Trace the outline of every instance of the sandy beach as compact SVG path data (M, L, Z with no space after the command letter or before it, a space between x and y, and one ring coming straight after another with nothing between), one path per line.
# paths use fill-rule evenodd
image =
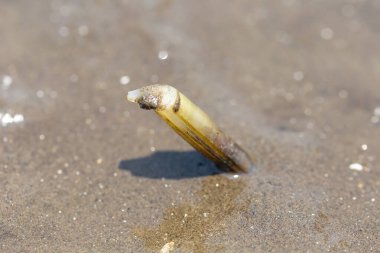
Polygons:
M310 1L292 0L271 1L251 0L222 1L126 0L108 1L70 0L16 1L0 0L0 252L236 252L380 252L380 46L380 2L376 0L314 0ZM208 113L220 127L257 159L255 172L236 177L223 173L178 136L152 111L142 110L124 99L128 91L153 83L173 85Z

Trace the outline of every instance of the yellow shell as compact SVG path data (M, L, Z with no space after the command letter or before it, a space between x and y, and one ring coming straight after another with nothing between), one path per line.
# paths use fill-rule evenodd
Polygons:
M248 172L254 168L253 162L250 156L236 143L232 139L222 132L218 126L214 123L206 113L192 102L184 95L172 86L155 84L157 85L146 86L128 93L127 98L129 101L137 103L144 109L154 109L159 116L165 121L185 140L201 153L213 161L220 169L230 172Z

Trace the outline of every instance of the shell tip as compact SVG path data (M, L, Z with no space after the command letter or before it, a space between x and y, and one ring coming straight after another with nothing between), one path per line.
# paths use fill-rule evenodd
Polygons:
M138 90L129 91L127 95L127 100L131 102L137 103L137 101L141 96L141 94L140 89L136 89Z

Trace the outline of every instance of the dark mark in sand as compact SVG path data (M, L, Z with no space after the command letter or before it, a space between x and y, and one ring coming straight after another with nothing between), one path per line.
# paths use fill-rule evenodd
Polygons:
M164 215L162 222L156 228L136 228L133 233L140 238L147 248L159 251L167 242L174 242L174 249L180 248L189 250L193 252L207 252L217 250L223 250L222 246L218 245L207 245L206 240L212 234L217 234L224 230L225 224L227 219L235 214L248 211L250 204L250 200L238 203L237 198L242 192L246 185L242 178L234 179L230 179L224 176L218 175L211 176L202 181L202 187L196 194L200 199L199 204L195 205L185 203L178 206L167 209Z

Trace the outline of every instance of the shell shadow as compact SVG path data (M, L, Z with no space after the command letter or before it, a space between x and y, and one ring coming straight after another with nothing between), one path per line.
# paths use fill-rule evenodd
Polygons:
M119 161L119 169L130 171L134 175L140 177L152 178L159 179L163 178L172 179L178 179L200 177L217 174L221 173L215 165L196 151L158 151L148 156L134 159L125 160Z

